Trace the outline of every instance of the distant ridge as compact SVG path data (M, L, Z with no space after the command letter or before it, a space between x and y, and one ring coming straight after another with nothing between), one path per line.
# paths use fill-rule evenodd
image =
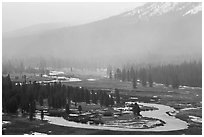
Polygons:
M180 61L195 59L202 59L202 12L201 3L148 3L144 5L110 18L82 25L70 27L56 28L48 31L44 31L41 33L25 35L19 35L11 38L7 37L3 37L3 59L14 57L26 59L30 57L41 57L47 59L53 57L69 61L73 61L79 63L84 63L84 61L100 64L108 64L112 63L119 64L124 63L128 61L140 63L179 62Z

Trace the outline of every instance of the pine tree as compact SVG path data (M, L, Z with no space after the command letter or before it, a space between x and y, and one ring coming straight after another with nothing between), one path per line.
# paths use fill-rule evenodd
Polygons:
M7 112L12 113L16 113L16 112L18 108L18 102L16 97L14 96L12 97L7 100L5 106L6 104L6 108Z
M78 109L78 110L81 115L82 110L82 106L80 105L79 104Z
M133 80L132 81L134 90L136 87L137 89L137 79L136 74L137 73L133 72Z
M10 74L8 74L6 78L6 87L7 85L9 89L12 89L12 82L10 78Z
M113 106L114 104L114 100L112 94L109 99L110 99L110 105Z
M131 80L130 71L128 69L127 74L127 81L130 81Z
M173 77L172 84L172 86L174 89L178 89L180 84L179 81L178 75L175 74Z
M25 68L23 62L21 62L19 66L19 70L20 74L23 74L21 73L25 71Z
M97 97L97 93L92 90L91 93L91 97L92 103L97 104L97 99L98 101Z
M34 116L35 116L35 101L33 99L30 103L30 116L29 114L30 121L32 121Z
M130 79L133 80L133 79L135 76L134 77L135 73L135 69L134 71L133 66L131 66L130 73Z
M102 91L100 91L100 105L103 106L104 104L104 92Z
M115 75L115 79L120 80L122 79L122 73L120 69L118 68L117 67Z
M90 93L88 89L86 89L85 92L85 100L87 104L90 104Z
M110 70L109 75L109 79L112 79L112 70Z
M69 114L70 112L70 104L68 102L66 105L66 114Z
M169 87L169 83L168 76L166 74L164 80L165 78L165 86L168 87Z
M109 65L107 68L107 75L111 80L112 78L112 67Z
M145 82L147 82L146 78L147 80L146 75L146 69L144 68L140 70L140 79L142 83L142 87L143 85L145 87L147 83Z
M104 92L104 103L103 103L107 108L110 104L110 103L109 94L108 96L106 92Z
M122 70L122 81L125 81L126 79L126 71L124 67Z
M43 97L41 95L39 98L39 102L40 106L43 106Z
M153 82L151 72L149 72L148 80L149 84L149 87L153 87Z
M117 89L115 89L115 93L116 101L117 104L120 104L120 97L119 90Z

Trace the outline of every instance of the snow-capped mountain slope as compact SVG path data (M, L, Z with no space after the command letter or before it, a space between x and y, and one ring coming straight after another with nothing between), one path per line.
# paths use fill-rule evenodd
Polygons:
M193 8L189 10L184 14L183 15L183 16L193 14L197 14L197 13L202 11L202 7L201 3L199 4L194 7L191 7Z
M143 6L139 7L136 8L123 14L123 16L135 16L140 18L144 17L159 16L163 14L173 12L177 12L177 15L185 16L186 15L195 14L203 9L201 3L191 3L187 2L183 3L175 2L159 2L157 3L148 3Z
M141 63L175 62L187 60L200 59L202 58L202 20L201 3L148 3L135 9L110 18L87 24L71 27L67 27L56 29L38 34L23 36L19 36L11 38L2 38L3 59L6 57L18 57L27 58L30 56L38 56L46 58L53 57L69 60L76 60L73 62L82 62L86 59L92 64L97 62L111 63L125 64L127 61L131 61Z

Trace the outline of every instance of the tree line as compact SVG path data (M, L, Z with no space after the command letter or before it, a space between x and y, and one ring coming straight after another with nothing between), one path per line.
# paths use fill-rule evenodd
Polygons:
M13 62L11 61L4 61L2 64L2 73L5 74L18 73L22 74L23 72L30 73L35 73L33 74L37 73L48 74L49 72L49 71L46 67L46 63L42 61L39 62L37 66L38 66L37 68L30 66L25 66L23 62L22 61L18 62L18 61L14 63L14 60Z
M202 62L200 61L198 62L194 61L192 62L185 62L176 65L172 64L165 65L151 66L137 68L132 66L130 67L117 68L113 71L115 72L109 71L109 78L113 78L113 77L118 80L127 81L131 81L134 89L137 87L137 80L140 80L140 82L144 87L146 86L153 87L153 82L165 84L167 87L171 85L174 88L179 88L180 85L185 86L198 87L202 87Z
M85 88L81 87L78 87L66 86L60 83L48 84L45 85L41 84L35 82L28 84L23 83L22 85L11 81L9 74L8 76L4 77L2 77L2 100L3 112L9 113L13 113L17 112L17 108L21 108L22 112L25 113L33 114L35 111L36 102L39 102L41 106L42 104L43 106L43 99L48 99L48 104L50 108L69 108L71 102L75 103L75 105L80 102L85 102L88 104L90 103L99 104L102 106L113 106L115 101L120 104L120 99L119 90L116 89L116 90L115 94L111 94L108 92L104 90L89 90Z

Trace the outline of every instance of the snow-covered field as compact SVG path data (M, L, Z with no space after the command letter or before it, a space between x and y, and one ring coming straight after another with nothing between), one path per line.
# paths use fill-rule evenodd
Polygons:
M83 81L81 79L77 78L69 78L63 77L65 79L60 78L62 77L57 77L55 80L43 81L39 81L39 83L48 83L61 82L76 82Z

